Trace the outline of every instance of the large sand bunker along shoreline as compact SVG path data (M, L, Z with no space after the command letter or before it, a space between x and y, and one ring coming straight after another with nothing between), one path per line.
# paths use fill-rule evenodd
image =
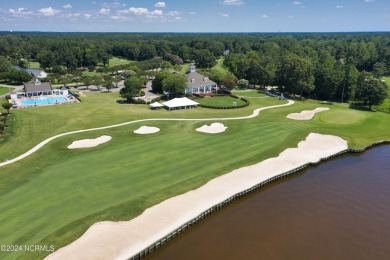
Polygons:
M72 149L87 148L95 147L99 145L107 142L111 140L113 138L110 136L103 135L94 139L86 139L74 141L68 147L68 149Z
M287 114L287 118L293 119L296 120L309 120L313 118L315 114L324 111L329 110L329 108L325 107L319 107L313 110L304 110L299 113L292 113L288 115Z
M346 141L339 137L312 133L303 141L299 142L298 147L285 149L278 157L268 159L254 165L238 169L216 178L199 188L166 200L146 210L139 216L129 221L114 222L106 221L94 224L77 240L65 247L49 255L46 259L125 259L134 255L200 214L215 205L222 202L236 194L275 176L296 168L310 162L317 162L321 159L337 153L348 148Z

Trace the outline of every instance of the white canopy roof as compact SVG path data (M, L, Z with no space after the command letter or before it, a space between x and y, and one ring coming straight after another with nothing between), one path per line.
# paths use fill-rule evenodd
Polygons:
M159 107L163 107L164 105L158 102L153 102L155 103L150 104L150 107L156 108Z
M163 103L163 105L169 108L183 107L196 106L200 104L196 102L189 99L185 97L181 98L175 98L166 102Z

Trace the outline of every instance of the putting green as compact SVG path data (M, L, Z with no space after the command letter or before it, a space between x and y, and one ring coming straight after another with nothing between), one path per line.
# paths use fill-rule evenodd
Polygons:
M357 122L361 120L365 117L365 114L357 110L353 110L352 109L348 110L331 110L323 112L319 114L319 120L327 123L338 124L352 124Z

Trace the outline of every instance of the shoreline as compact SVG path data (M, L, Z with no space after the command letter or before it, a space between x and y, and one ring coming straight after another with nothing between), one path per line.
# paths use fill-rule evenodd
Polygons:
M299 171L309 165L314 165L333 157L350 152L361 152L377 144L390 142L386 141L377 142L364 148L355 150L348 148L346 141L337 136L325 135L310 133L306 139L298 143L297 148L288 148L281 153L277 157L271 158L250 166L240 168L218 177L196 189L169 199L147 209L140 216L128 221L112 222L106 221L95 223L78 239L48 256L46 259L68 259L77 256L78 259L94 258L101 259L132 259L141 257L154 250L203 218L234 200L258 189L273 181Z

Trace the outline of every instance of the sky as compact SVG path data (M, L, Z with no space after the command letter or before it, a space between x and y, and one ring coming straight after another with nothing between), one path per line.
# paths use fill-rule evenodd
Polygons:
M83 0L0 0L0 31L33 31L56 32L351 32L374 31L390 31L390 0L251 0L170 0L156 1L145 0L97 1Z

